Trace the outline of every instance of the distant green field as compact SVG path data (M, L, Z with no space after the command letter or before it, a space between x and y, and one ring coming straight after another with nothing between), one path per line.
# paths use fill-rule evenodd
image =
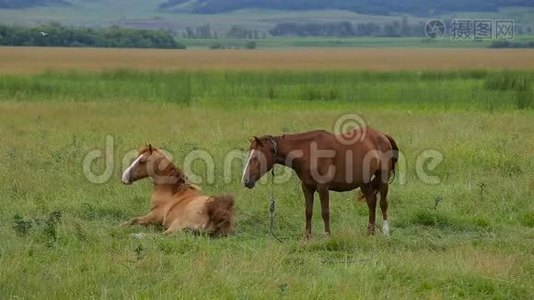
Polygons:
M0 236L0 295L5 298L84 298L335 299L414 298L527 299L534 298L534 159L534 105L532 81L534 72L494 71L407 72L378 73L374 72L139 72L126 70L100 73L46 73L38 75L0 76L0 174ZM314 237L304 242L304 202L297 177L273 187L277 199L276 232L284 239L281 245L268 234L268 209L270 190L267 178L253 190L246 190L240 182L242 163L233 163L230 176L225 180L222 164L227 152L247 148L250 135L276 134L321 128L331 130L336 119L347 113L359 113L370 125L394 136L407 161L399 166L397 179L390 189L390 210L391 237L366 235L367 205L356 200L356 192L331 193L332 237L324 237L317 202L314 217ZM173 154L175 163L182 167L185 157L194 150L206 150L215 161L214 182L206 183L208 173L202 162L193 164L191 172L205 179L200 185L206 193L233 193L237 200L236 235L218 240L184 233L163 238L157 228L119 228L119 223L148 211L151 186L147 181L125 187L118 178L124 167L123 155L150 141ZM106 148L106 136L113 138L112 176L102 184L91 183L84 175L82 163L89 151ZM429 148L443 153L443 163L427 172L441 180L432 186L416 175L416 157ZM104 173L104 160L98 160L91 168L97 174ZM278 166L275 171L280 175L284 169Z
M445 38L440 40L431 40L421 37L360 37L350 38L322 37L315 37L273 38L269 38L256 40L257 48L312 48L316 47L327 48L341 48L358 47L381 48L404 48L485 48L491 45L491 40L476 41L470 40L453 40L449 38ZM176 40L190 48L208 48L216 44L221 44L228 48L244 48L246 44L249 40L243 39L231 39L227 38L213 39L184 39L179 38ZM523 42L534 41L534 36L519 36L514 40Z

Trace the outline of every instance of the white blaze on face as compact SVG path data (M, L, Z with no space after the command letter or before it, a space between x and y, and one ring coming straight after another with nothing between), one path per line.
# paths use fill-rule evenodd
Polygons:
M123 183L127 184L131 183L130 176L131 171L139 162L143 155L140 155L123 173L122 175L122 179Z
M254 150L255 152L254 148L250 153L247 160L246 165L245 165L242 177L242 180L240 181L244 182L245 176L247 172L250 162L251 159L254 154Z

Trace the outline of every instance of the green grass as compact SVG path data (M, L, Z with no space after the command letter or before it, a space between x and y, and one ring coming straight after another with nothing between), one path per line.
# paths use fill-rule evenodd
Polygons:
M289 102L329 102L368 106L397 107L421 109L465 109L489 111L504 109L530 109L534 107L532 80L534 79L534 73L526 71L460 71L438 72L431 71L417 72L348 72L339 71L323 72L286 71L246 72L225 71L211 72L140 72L129 70L117 70L97 74L74 72L64 73L50 72L39 75L27 76L0 76L0 99L11 101L73 101L96 102L119 101L163 102L184 105L217 103L224 106L231 105L240 106L244 101L254 106L270 107Z
M0 294L6 298L289 298L293 299L416 298L467 298L528 299L533 297L534 261L534 160L534 113L531 106L518 107L516 95L530 91L533 72L422 72L375 73L365 72L261 72L143 73L126 70L99 74L79 73L49 73L32 76L0 77L0 174L0 204ZM315 207L313 239L303 242L304 205L297 177L273 187L277 200L276 232L285 240L281 245L268 234L269 180L248 191L239 183L242 165L234 162L230 184L223 180L222 160L229 151L248 147L247 137L267 133L294 132L318 128L331 130L337 117L346 113L360 113L370 125L394 135L408 162L400 167L399 176L390 189L391 237L366 235L367 205L356 200L355 192L331 194L332 237L323 237L318 202ZM207 150L215 160L215 182L200 184L206 193L233 193L237 200L236 234L230 238L214 239L183 233L164 238L156 228L120 228L117 224L148 211L151 185L147 180L131 186L121 185L122 155L148 141L171 152L179 166L191 150ZM113 176L104 184L92 184L82 174L82 159L91 150L104 148L107 134L114 138ZM426 149L435 149L444 154L444 162L431 173L441 178L439 185L425 185L415 174L416 156ZM201 162L192 166L197 175L207 176ZM96 172L104 170L102 160L93 166ZM130 234L140 232L148 234L140 240ZM436 208L435 196L444 199Z

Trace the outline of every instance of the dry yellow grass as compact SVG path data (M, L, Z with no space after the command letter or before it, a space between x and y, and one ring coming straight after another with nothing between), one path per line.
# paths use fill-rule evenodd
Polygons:
M283 50L180 50L67 48L1 47L0 48L0 74L34 74L49 70L82 70L97 71L121 68L128 68L144 70L301 70L374 70L380 71L399 70L440 70L463 69L534 69L534 50L509 49L505 50L487 49L333 49Z

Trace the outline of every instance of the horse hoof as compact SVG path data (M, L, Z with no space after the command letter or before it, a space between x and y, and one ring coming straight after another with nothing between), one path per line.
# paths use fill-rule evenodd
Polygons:
M143 239L147 236L146 235L145 233L134 233L130 234L130 237L134 239Z
M387 221L384 221L383 227L382 229L383 233L385 236L389 236L389 226Z

